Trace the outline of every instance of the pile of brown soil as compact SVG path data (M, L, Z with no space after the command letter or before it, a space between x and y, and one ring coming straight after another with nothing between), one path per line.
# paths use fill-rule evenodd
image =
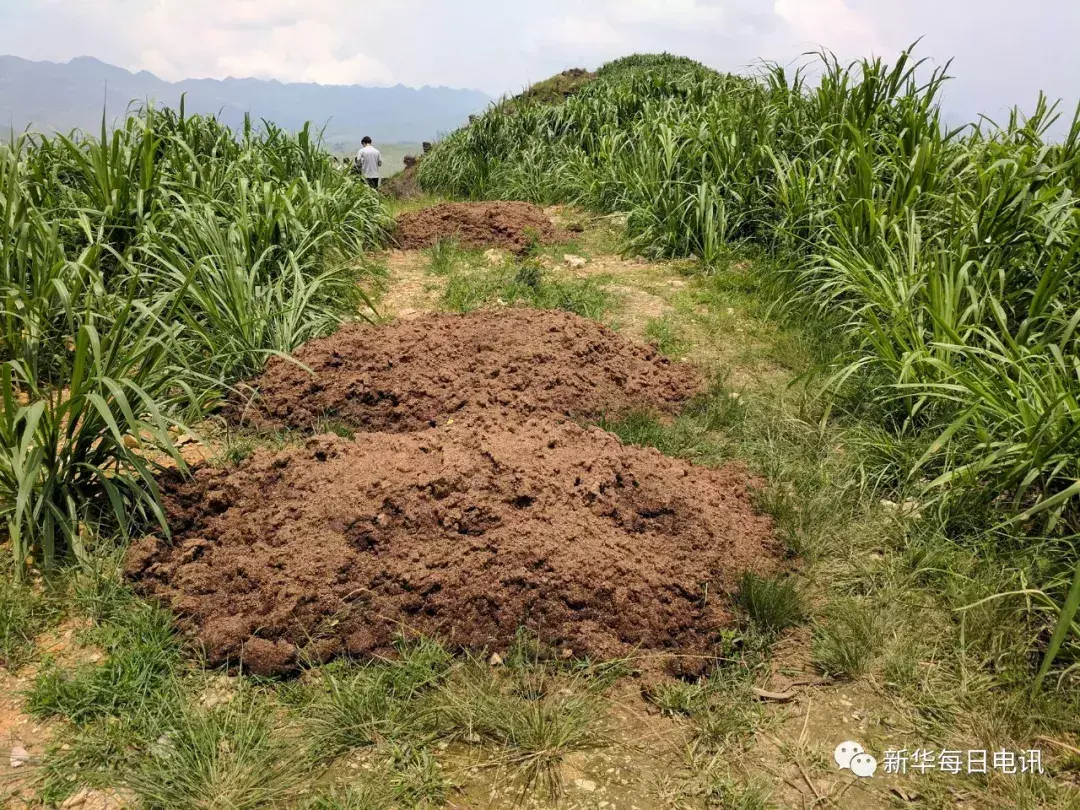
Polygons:
M398 215L395 240L402 249L417 249L431 246L443 239L456 238L461 247L474 248L490 246L504 247L516 252L524 251L535 238L545 244L556 241L557 233L553 224L540 208L529 203L519 202L484 202L480 203L446 203Z
M680 671L702 671L721 627L731 624L725 597L742 571L768 569L776 558L769 518L756 514L750 503L747 473L733 466L718 470L696 467L649 449L623 446L617 438L598 429L545 419L517 422L486 416L471 425L455 424L411 434L366 434L350 440L327 436L313 437L303 449L258 452L236 470L202 469L189 482L166 481L166 505L175 545L147 538L129 551L126 569L142 591L163 597L198 632L211 664L240 663L259 675L288 672L302 659L324 660L336 654L381 654L403 629L439 637L461 647L505 649L521 624L533 629L550 645L602 658L638 653L679 654Z
M271 359L264 375L251 384L260 392L245 416L262 427L310 429L319 418L332 417L367 431L406 431L426 428L452 417L457 419L477 413L498 413L508 418L545 414L584 419L634 409L674 412L701 387L700 375L690 366L672 363L650 347L632 343L599 324L567 312L509 308L500 312L483 311L465 315L432 315L382 326L348 325L329 338L311 341L294 354L314 374L282 358Z

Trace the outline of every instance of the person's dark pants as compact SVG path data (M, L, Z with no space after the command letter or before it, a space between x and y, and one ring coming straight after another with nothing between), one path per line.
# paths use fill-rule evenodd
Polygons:
M373 189L378 190L379 186L380 180L379 178L365 178L368 185Z

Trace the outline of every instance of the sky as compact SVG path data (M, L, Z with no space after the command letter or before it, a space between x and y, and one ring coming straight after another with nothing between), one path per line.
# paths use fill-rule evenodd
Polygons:
M997 118L1014 103L1031 109L1040 89L1065 102L1070 117L1080 93L1080 0L670 0L342 0L0 0L0 52L37 60L63 61L85 54L131 70L148 70L165 79L249 77L333 84L475 87L497 97L571 66L592 67L631 52L671 52L690 56L720 70L748 72L760 58L794 65L805 52L825 47L844 59L873 55L889 60L919 37L924 37L916 52L940 65L954 58L946 104L950 117L969 119L981 112Z

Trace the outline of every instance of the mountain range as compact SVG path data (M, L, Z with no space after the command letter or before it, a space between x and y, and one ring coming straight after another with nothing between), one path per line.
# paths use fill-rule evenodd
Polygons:
M0 54L0 130L68 131L77 128L92 132L100 130L103 109L110 123L122 117L129 104L151 100L160 105L176 107L184 94L188 113L215 113L227 126L238 127L249 111L256 120L266 118L287 129L298 129L307 121L325 129L327 142L353 143L368 134L378 143L428 141L465 123L469 115L484 109L492 99L480 91L426 86L418 89L404 86L378 87L292 83L247 78L193 79L169 83L146 71L134 73L90 57L78 57L66 63L40 62Z

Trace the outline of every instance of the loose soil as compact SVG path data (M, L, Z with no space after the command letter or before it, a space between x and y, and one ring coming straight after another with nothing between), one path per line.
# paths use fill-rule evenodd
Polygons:
M397 219L396 243L402 249L417 249L431 246L444 239L455 238L461 247L476 248L491 246L504 247L516 252L524 252L535 239L547 244L558 240L558 232L548 216L537 205L521 202L485 202L481 203L446 203L400 214Z
M349 325L327 338L309 342L294 355L309 370L282 358L271 359L264 375L252 383L260 395L242 415L261 427L310 429L321 418L332 417L362 430L397 432L425 429L449 418L459 419L480 413L499 414L506 420L545 414L563 417L590 418L634 409L674 413L701 388L701 375L691 366L671 362L649 346L634 344L596 322L565 312L523 309L456 314L429 315L385 326Z
M751 477L738 465L716 470L691 465L646 448L628 447L604 431L546 418L515 423L488 413L471 421L408 434L369 433L350 440L328 435L311 438L303 449L258 452L235 470L201 469L187 483L178 477L163 482L174 545L149 537L130 550L126 570L143 592L160 596L196 630L211 664L239 663L257 674L287 673L305 660L321 661L338 654L385 654L401 631L432 635L466 648L505 649L522 625L556 648L605 659L638 653L680 675L704 670L721 629L732 623L727 596L742 571L772 569L777 558L769 518L756 513L750 502Z

